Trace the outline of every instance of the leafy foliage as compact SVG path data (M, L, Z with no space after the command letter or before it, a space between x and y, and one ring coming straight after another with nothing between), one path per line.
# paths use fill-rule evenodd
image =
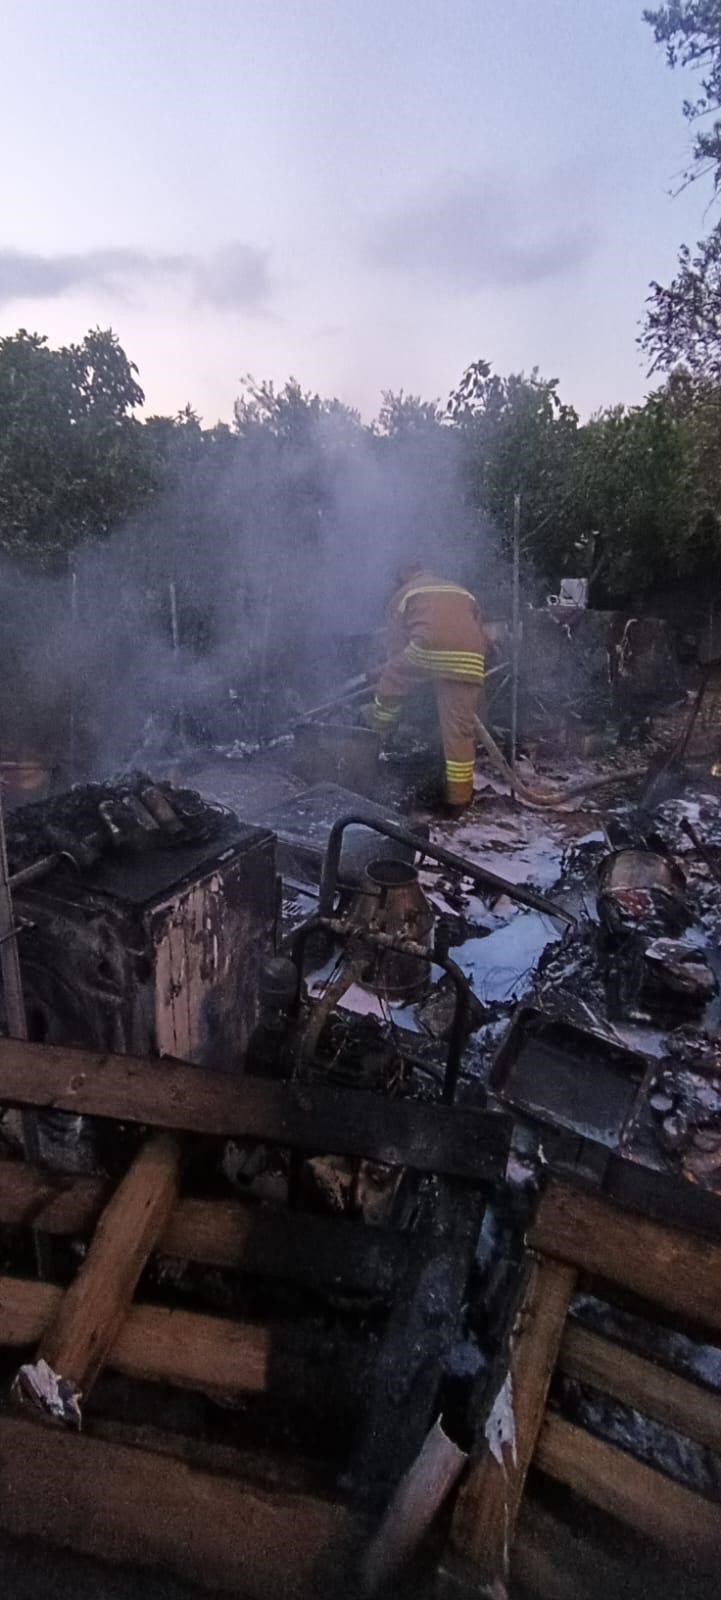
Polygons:
M174 416L150 416L142 423L133 414L143 398L136 370L112 333L94 329L80 344L53 351L43 337L23 331L0 341L0 549L19 562L56 570L80 543L103 541L114 529L134 526L133 558L150 589L166 595L168 580L176 583L186 637L209 640L214 621L196 586L199 561L217 607L253 609L275 591L274 616L283 610L277 595L312 558L321 573L330 547L348 568L376 560L374 540L402 537L381 525L391 503L409 547L429 533L468 580L484 585L491 548L508 552L514 493L521 492L523 547L527 576L546 588L565 574L592 573L598 597L622 601L657 583L716 569L721 521L721 384L689 366L678 370L641 407L608 409L584 425L559 394L558 382L537 372L501 377L481 358L467 368L445 406L402 391L384 393L377 418L366 427L357 412L289 381L281 387L246 378L231 424L205 428L189 403Z
M694 372L717 378L721 377L721 226L717 223L707 238L698 244L694 253L686 246L681 247L677 274L668 286L652 282L640 345L650 359L650 371L668 371L681 361ZM682 112L694 129L692 160L683 180L686 184L710 175L717 198L721 187L721 3L717 0L673 0L672 4L644 12L644 18L653 28L656 42L665 45L668 65L691 69L699 78L699 91L695 98L685 100Z
M92 330L80 344L52 351L43 336L21 329L16 335L0 339L0 546L17 556L50 565L86 535L103 535L142 504L152 483L152 457L147 433L131 412L144 400L132 365L111 331Z

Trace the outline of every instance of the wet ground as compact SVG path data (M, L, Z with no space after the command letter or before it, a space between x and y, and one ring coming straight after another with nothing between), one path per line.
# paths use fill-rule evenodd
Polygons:
M431 840L515 883L534 887L574 912L581 921L595 921L595 866L608 848L606 829L609 818L626 820L631 809L628 794L614 794L613 788L568 801L552 811L530 809L512 800L490 767L480 762L476 776L473 808L459 822L443 823L431 812L417 808L414 820L429 824ZM518 906L507 896L492 900L479 894L471 883L426 863L421 872L422 885L437 910L455 926L452 954L468 977L479 1001L486 1007L509 1009L533 990L541 958L563 935L564 923ZM245 821L263 823L271 811L301 795L307 785L294 773L292 740L248 756L216 753L184 765L174 776L236 812ZM528 768L526 779L560 790L573 788L624 762L618 756L612 761L569 760L549 762L541 770ZM682 816L697 824L704 808L703 795L691 794L666 806L670 845L688 857L690 845L678 826ZM664 1032L651 1018L633 1017L617 1023L619 1034L636 1048L658 1056L664 1050ZM316 906L314 892L292 877L284 884L284 920L287 929L304 920ZM388 1009L356 985L344 995L344 1008L388 1017ZM395 1020L412 1031L422 1028L415 1005L393 1008ZM313 974L313 991L319 993L333 963ZM575 856L584 867L569 884L567 866ZM721 974L721 950L713 947L708 954L712 964ZM710 941L704 928L691 933L705 946Z

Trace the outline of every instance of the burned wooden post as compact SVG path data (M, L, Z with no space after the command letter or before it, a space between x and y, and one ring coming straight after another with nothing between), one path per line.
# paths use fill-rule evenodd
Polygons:
M365 1503L384 1500L421 1451L438 1397L446 1358L456 1332L484 1210L484 1198L478 1189L458 1180L438 1179L436 1193L427 1200L425 1217L421 1217L409 1253L408 1266L389 1319L377 1361L376 1374L361 1435L356 1445L351 1472L357 1496Z
M181 1145L177 1137L163 1132L147 1139L102 1215L86 1257L77 1276L63 1298L57 1315L43 1336L35 1363L21 1367L12 1390L18 1403L31 1405L43 1419L81 1426L81 1406L100 1371L126 1317L142 1270L164 1231L177 1198Z
M364 1592L368 1595L374 1594L418 1547L458 1479L467 1459L466 1454L447 1436L439 1419L430 1430L415 1461L408 1470L393 1496L381 1523L360 1560L361 1579Z
M331 1543L340 1542L349 1532L350 1520L343 1506L305 1492L270 1492L221 1471L205 1471L184 1460L88 1436L72 1437L58 1430L41 1430L22 1417L0 1417L0 1522L12 1536L72 1548L101 1559L135 1565L138 1561L180 1579L237 1597L241 1591L250 1600L300 1600L311 1593L314 1570ZM17 1471L17 1462L28 1463L27 1469Z
M477 1183L494 1181L504 1172L509 1142L509 1119L495 1112L383 1097L361 1091L271 1082L248 1076L240 1079L171 1058L136 1057L37 1044L0 1038L0 1104L61 1111L221 1138L250 1138L308 1151L358 1156L392 1166L408 1166L420 1172L449 1174Z
M363 1223L295 1212L259 1207L243 1199L186 1198L179 1200L157 1245L158 1256L304 1283L315 1288L331 1287L384 1297L391 1294L398 1282L408 1249L403 1232L368 1228ZM52 1237L90 1236L109 1197L109 1182L93 1175L70 1175L27 1163L0 1159L0 1225L38 1227Z
M532 1248L630 1291L634 1295L711 1331L721 1332L721 1298L717 1289L721 1276L721 1244L637 1215L600 1196L554 1180L545 1192L528 1238Z
M692 1556L701 1563L717 1567L721 1552L721 1511L718 1505L636 1459L626 1451L592 1435L555 1414L546 1417L539 1439L535 1462L541 1471L574 1491L591 1504L679 1556Z
M527 1477L543 1421L550 1382L554 1370L576 1278L574 1268L527 1254L522 1264L518 1288L512 1304L499 1357L479 1396L475 1446L456 1502L448 1551L444 1560L441 1587L448 1597L483 1590L498 1594L505 1592L515 1525Z

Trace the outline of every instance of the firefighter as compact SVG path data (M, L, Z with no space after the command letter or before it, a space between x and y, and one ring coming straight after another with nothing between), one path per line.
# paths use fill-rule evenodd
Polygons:
M373 704L362 709L362 721L386 736L395 728L405 698L418 686L430 680L434 690L444 754L446 803L451 814L460 815L472 799L476 739L474 718L480 713L485 667L485 639L475 598L461 586L436 576L419 561L399 569L398 586L388 608L388 657L381 671Z

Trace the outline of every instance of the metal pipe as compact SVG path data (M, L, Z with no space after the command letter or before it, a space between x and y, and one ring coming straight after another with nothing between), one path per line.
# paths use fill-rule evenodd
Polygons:
M323 994L315 1003L312 1014L303 1035L300 1054L300 1058L303 1063L310 1061L315 1053L319 1039L326 1022L347 991L362 975L364 963L359 959L343 962L340 972L333 982L328 984Z
M48 856L41 858L20 870L7 879L9 887L13 892L49 874L60 862L62 856L58 851Z
M69 695L68 763L71 781L74 781L76 773L76 725L77 701L76 678L77 665L74 660ZM70 582L70 611L73 640L73 651L75 651L78 625L78 595L77 572L72 562L72 556L68 555Z
M508 881L463 857L440 846L429 843L404 827L384 819L371 818L361 813L350 813L334 822L330 832L322 869L319 899L319 914L324 917L332 915L338 880L338 872L344 831L351 826L362 826L404 845L479 884L530 908L575 926L576 918L541 895L520 885Z
M470 1007L470 983L458 966L446 955L434 950L433 961L447 974L456 989L456 1002L448 1045L442 1095L442 1103L452 1104L455 1098ZM297 1018L301 1008L304 952L308 940L315 931L323 930L342 940L359 939L358 925L336 918L317 915L299 929L293 939L292 956L298 975L296 994L289 1013ZM364 943L378 949L411 955L427 962L429 953L425 947L410 939L398 940L385 933L364 931L362 937Z

